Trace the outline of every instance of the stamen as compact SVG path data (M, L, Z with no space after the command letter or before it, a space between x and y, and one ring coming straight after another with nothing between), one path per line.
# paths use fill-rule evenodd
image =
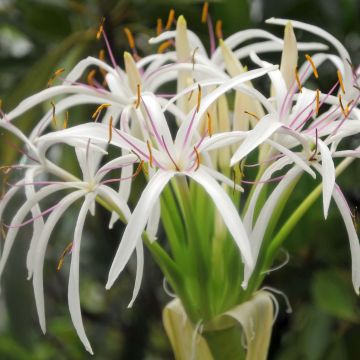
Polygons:
M320 107L320 92L318 88L316 91L316 115L318 115Z
M171 161L174 165L176 170L179 171L180 171L180 169L171 155L166 144L163 136L161 136L164 148L168 155Z
M157 53L158 52L160 54L165 52L165 50L169 48L173 43L172 41L168 40L164 42L158 47Z
M356 85L353 85L353 87L359 91L360 91L360 87Z
M165 28L165 30L169 30L170 29L175 17L175 10L173 9L171 9L169 13L169 14Z
M341 90L342 90L343 94L345 94L345 90L343 80L342 75L340 71L341 70L337 70L337 74Z
M194 90L191 90L191 91L188 97L188 101L190 101L192 97Z
M111 115L109 123L109 136L108 143L109 145L112 139L112 134L113 122L113 118Z
M141 101L141 89L140 84L137 84L137 99L135 103L135 107L137 110L139 106Z
M57 271L60 271L62 267L66 256L70 253L71 253L73 246L73 242L71 242L71 243L67 245L60 257L57 268Z
M141 160L139 164L132 177L133 178L137 177L139 175L143 168L144 162L144 160Z
M95 111L92 116L92 119L96 119L95 121L97 121L97 118L100 114L101 111L105 108L107 108L111 106L111 104L105 103L98 106L98 107Z
M94 79L96 72L96 70L94 69L90 71L87 77L87 82L89 85L94 87Z
M207 21L208 14L209 4L208 2L204 2L204 4L202 10L201 23L205 24Z
M245 111L243 112L253 117L258 121L260 121L260 118L254 113L247 111Z
M216 36L218 39L219 40L223 39L222 24L222 20L218 20L216 21L215 30Z
M149 140L147 140L147 146L149 153L149 164L152 169L153 167L153 156L152 151L151 144Z
M345 111L349 116L350 110L351 105L355 102L354 101L353 98L349 103L347 103Z
M99 40L103 32L104 28L103 26L105 21L105 17L102 17L98 30L96 35L96 39Z
M56 115L55 117L56 112L55 105L53 101L51 101L52 111L52 121L54 126L56 126Z
M345 109L343 105L342 100L341 94L338 95L340 107L343 114L346 119L348 115L347 109Z
M212 120L211 116L209 112L207 112L207 123L208 133L210 137L211 137L213 133L212 126Z
M162 20L163 19L159 18L157 20L157 24L156 33L158 37L162 32L163 30L163 25Z
M316 137L315 147L312 155L310 156L309 161L313 161L317 158L316 157L318 146L318 130L316 127L315 131Z
M63 68L59 68L61 69L56 70L49 80L47 84L48 87L50 87L55 79L66 70Z
M233 182L233 195L235 194L236 184L236 172L234 168L231 169L231 170Z
M295 68L295 78L298 88L301 94L302 91L302 87L301 82L300 80L297 65Z
M132 50L135 49L135 43L134 38L131 31L128 27L125 27L124 30L124 32L127 38L129 45Z
M63 128L66 129L68 127L69 113L70 112L66 111L65 116L64 122L63 124Z
M198 114L200 107L201 102L202 90L200 84L198 84L198 89L197 104L196 111Z
M197 163L194 171L197 171L199 169L200 165L200 156L198 151L196 147L194 145L194 149L193 147L196 157L196 161Z
M313 60L310 55L306 54L305 56L307 60L310 64L312 68L315 78L318 79L319 76L318 73L317 69Z

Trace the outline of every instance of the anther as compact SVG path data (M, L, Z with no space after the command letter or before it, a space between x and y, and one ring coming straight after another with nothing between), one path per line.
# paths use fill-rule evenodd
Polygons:
M56 70L53 74L49 80L47 84L48 87L50 87L55 79L66 70L63 68L59 68L61 69Z
M105 52L102 48L99 52L98 56L99 60L104 61L105 57Z
M159 18L157 20L157 24L156 33L158 37L162 32L163 30L163 25L162 20L163 19Z
M111 106L111 104L105 103L100 105L99 105L97 109L95 111L92 116L92 119L96 119L95 121L97 121L97 118L99 116L101 111L106 108Z
M222 24L222 20L218 20L216 21L215 30L216 36L218 39L219 40L223 39Z
M302 87L298 72L298 68L296 66L295 69L295 80L296 80L299 91L302 92Z
M208 133L210 137L211 137L213 133L212 128L212 120L211 116L209 112L207 112L207 123Z
M139 175L143 168L144 162L144 160L141 160L138 166L133 175L133 178L137 177Z
M65 117L63 125L63 127L65 130L68 126L69 116L69 112L67 111L66 110Z
M342 102L342 98L340 93L338 96L339 100L339 104L342 112L345 118L348 116L348 111L346 107L345 109Z
M337 74L341 90L343 93L344 95L345 93L345 89L343 81L342 75L340 71L341 70L337 70Z
M310 64L312 68L315 78L318 79L319 76L318 73L317 69L313 60L310 55L306 54L305 56L307 60Z
M165 52L165 50L169 48L173 43L172 41L168 40L167 40L161 44L158 48L157 52L160 54Z
M169 14L165 28L165 30L169 30L170 29L175 17L175 10L173 9L171 9L169 13Z
M131 31L128 27L125 27L124 30L124 32L127 38L129 45L132 50L135 49L135 43L134 38Z
M51 101L52 111L52 121L54 126L56 126L56 115L55 117L56 112L55 105L53 101Z
M67 245L60 257L57 268L57 271L60 271L63 265L65 257L70 253L71 253L73 246L73 242L71 242L71 243Z
M111 115L109 123L109 135L108 144L110 144L112 139L113 122L113 117Z
M149 140L147 140L147 146L149 153L149 164L152 169L153 167L153 156L152 151L151 144Z
M200 156L198 151L195 145L194 148L193 147L196 157L196 166L194 171L197 171L199 169L200 165Z
M320 107L320 92L318 88L316 91L316 115L318 115Z
M140 105L141 97L141 89L140 84L137 84L137 98L135 103L135 107L137 110Z
M204 2L202 10L201 23L203 23L203 24L207 22L208 12L209 7L209 3L208 2Z
M253 117L258 121L260 121L260 118L254 113L248 111L244 111L244 114L245 112L248 116L249 115Z
M96 72L96 70L94 69L90 71L87 77L87 82L90 86L94 86L94 79Z
M196 111L198 114L200 107L202 93L202 90L200 84L198 84L198 89L197 104Z
M98 30L96 35L96 39L99 40L103 32L104 28L105 17L102 17Z

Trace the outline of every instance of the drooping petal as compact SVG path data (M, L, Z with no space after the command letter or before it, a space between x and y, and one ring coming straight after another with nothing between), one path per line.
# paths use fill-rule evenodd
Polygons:
M131 216L128 224L126 228L110 269L108 280L106 287L108 290L113 284L126 265L137 244L137 240L141 235L152 210L163 189L174 175L174 173L168 171L166 172L159 170L151 179L144 190Z
M335 189L333 191L333 197L338 208L344 221L347 231L349 239L351 255L352 267L352 280L355 291L358 295L360 294L359 290L360 286L360 248L359 241L350 210L345 198L338 186L335 186Z
M252 270L254 266L254 261L248 236L238 213L233 203L223 188L207 173L200 166L199 170L186 174L200 184L206 191L212 199L219 212L223 218L224 222L235 241L242 255L244 263ZM245 287L248 279L244 279L243 286Z
M33 281L33 286L36 306L39 319L40 326L43 332L46 332L45 310L44 299L43 276L43 268L45 257L45 253L49 238L55 226L63 214L68 208L72 204L77 200L86 194L87 190L78 190L64 197L59 203L57 208L51 213L46 222L37 244L35 255Z
M93 353L90 343L86 335L82 319L80 302L79 285L79 273L80 251L82 234L86 216L96 195L92 193L85 196L85 200L80 210L76 224L74 234L71 256L68 290L68 299L69 309L72 321L78 335L86 350L91 354Z

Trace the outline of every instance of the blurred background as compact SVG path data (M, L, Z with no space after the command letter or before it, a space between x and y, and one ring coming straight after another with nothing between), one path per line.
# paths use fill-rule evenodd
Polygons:
M126 25L134 32L140 55L153 51L147 43L149 37L154 36L157 18L167 19L170 6L167 0L0 0L0 94L3 110L8 111L24 98L44 88L54 71L59 68L71 69L79 60L89 55L97 55L103 44L95 39L95 32L102 16L106 17L106 29L111 45L121 65L123 50L129 50L123 29ZM352 289L350 255L345 228L336 209L332 207L328 220L324 222L319 200L286 242L286 249L291 257L287 266L269 276L265 284L286 292L293 309L293 314L286 314L284 301L279 296L280 314L275 324L270 351L270 359L286 360L291 359L358 359L360 352L360 320L359 301ZM104 286L109 268L122 231L119 225L112 231L107 230L108 214L98 207L96 217L88 219L82 246L80 282L83 315L87 333L95 352L94 359L172 359L171 351L161 323L161 309L171 299L164 293L162 276L149 255L145 257L146 269L140 294L132 309L126 309L132 293L134 271L130 265L110 292ZM45 284L48 334L42 335L37 319L31 284L26 279L25 256L30 235L28 228L21 231L5 272L0 299L0 360L85 359L92 358L83 348L73 328L67 306L68 258L60 272L55 269L64 247L71 241L75 215L79 208L74 207L65 217L48 247L45 269ZM261 27L282 36L282 28L264 24L264 20L272 16L296 19L319 25L336 36L349 50L354 64L360 64L360 0L282 0L276 1L254 0L221 0L210 3L210 13L214 19L222 19L224 38L236 31L251 27ZM208 44L207 28L200 23L202 2L187 0L172 0L177 15L184 14L190 27ZM360 167L358 162L338 180L352 208L360 206ZM12 147L15 140L1 131L0 136L0 166L13 164L19 156ZM33 126L45 109L38 108L22 117L20 124L25 131ZM299 204L312 185L304 178L293 194L294 204ZM88 115L87 110L79 109L71 113L71 119ZM330 77L321 79L325 84L335 82L334 71ZM310 39L307 34L297 31L298 39ZM9 219L16 206L7 212ZM359 144L360 139L352 139Z

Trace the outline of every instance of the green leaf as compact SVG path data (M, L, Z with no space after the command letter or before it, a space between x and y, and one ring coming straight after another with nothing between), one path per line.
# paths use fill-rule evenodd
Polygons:
M338 271L334 270L318 272L315 276L312 285L312 292L315 304L323 311L344 320L354 321L359 318L356 309L356 297L349 280Z

